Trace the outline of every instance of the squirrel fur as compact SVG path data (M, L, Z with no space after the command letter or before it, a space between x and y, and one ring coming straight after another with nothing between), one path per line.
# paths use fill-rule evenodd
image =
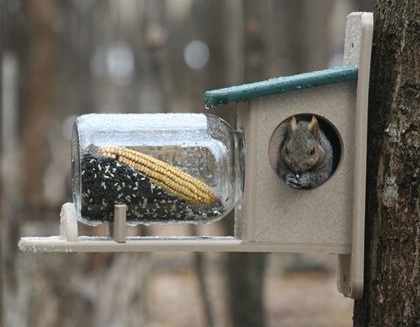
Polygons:
M279 155L277 165L277 173L289 186L299 189L312 189L319 186L327 180L332 173L333 165L333 150L330 142L323 132L320 130L317 118L313 115L310 122L302 121L297 122L295 117L292 117L288 123L286 135L280 147Z

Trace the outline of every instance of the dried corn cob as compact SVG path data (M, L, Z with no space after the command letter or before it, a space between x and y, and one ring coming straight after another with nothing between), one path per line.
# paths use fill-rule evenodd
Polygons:
M193 204L206 205L215 204L216 198L211 188L201 181L182 171L162 161L134 150L122 147L110 147L102 147L98 149L98 153L102 156L107 157L114 158L119 162L132 167L148 177L151 181L160 186L166 191L171 193Z

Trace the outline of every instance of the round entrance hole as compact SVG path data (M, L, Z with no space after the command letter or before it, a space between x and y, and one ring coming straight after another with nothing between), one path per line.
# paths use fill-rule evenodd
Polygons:
M321 116L309 113L303 113L289 117L280 123L274 131L270 139L268 152L270 164L279 177L291 187L299 189L313 189L319 186L325 182L333 175L340 163L342 151L342 141L337 129L332 123L325 118ZM319 150L320 146L323 150Z

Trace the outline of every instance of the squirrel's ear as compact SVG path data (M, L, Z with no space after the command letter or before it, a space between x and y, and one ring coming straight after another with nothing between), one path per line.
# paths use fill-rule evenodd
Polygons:
M290 133L296 130L297 125L295 116L293 116L290 121L288 127L288 132Z
M310 132L314 135L315 138L320 139L319 125L318 122L317 118L314 116L313 115L311 121L308 125L308 128Z

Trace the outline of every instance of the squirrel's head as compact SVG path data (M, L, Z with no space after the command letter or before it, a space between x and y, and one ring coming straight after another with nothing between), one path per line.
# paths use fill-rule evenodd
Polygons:
M310 122L303 121L297 122L295 117L293 116L288 125L288 132L282 146L281 152L281 156L285 164L295 173L302 173L315 168L323 161L324 156L324 152L320 142L320 132L317 118L313 115Z

